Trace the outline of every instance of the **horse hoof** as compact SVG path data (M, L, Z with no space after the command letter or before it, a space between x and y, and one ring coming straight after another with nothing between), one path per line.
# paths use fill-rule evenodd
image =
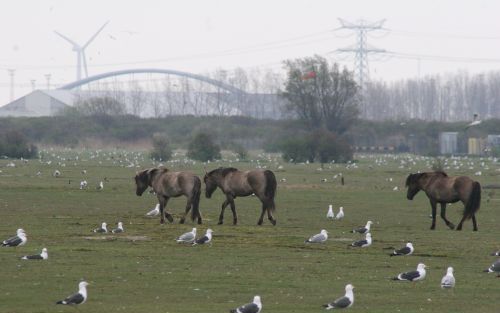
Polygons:
M185 220L181 219L180 222L180 224L184 224L185 222Z
M263 224L263 221L258 221L257 225L260 226Z
M171 223L175 222L174 221L173 217L171 216L167 216L167 220Z
M222 225L223 223L223 221L219 221L218 224L218 225Z
M162 220L161 219L160 224L164 224L165 222L166 221Z
M463 229L461 227L457 227L456 230L457 231L461 231Z
M454 230L455 229L455 225L450 223L448 226L451 230Z
M202 224L202 220L200 218L198 221L198 225L201 225Z
M275 226L276 224L276 220L271 220L272 225Z
M478 231L478 229L473 229L473 231Z

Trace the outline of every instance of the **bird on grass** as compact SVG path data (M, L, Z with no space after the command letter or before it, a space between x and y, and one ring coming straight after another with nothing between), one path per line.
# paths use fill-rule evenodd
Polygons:
M159 215L160 213L160 205L159 203L155 206L156 207L147 213L146 212L146 216L150 217L154 217Z
M104 222L100 225L102 226L93 230L94 233L106 233L108 232L107 228L107 224Z
M453 267L449 267L448 266L446 275L444 276L443 277L441 281L441 288L453 288L455 285L455 278L453 274L454 270Z
M341 297L330 303L324 304L323 307L328 310L333 309L341 309L348 308L352 306L354 302L354 296L353 292L354 286L350 284L349 284L345 286L345 296Z
M101 182L97 185L96 189L99 190L103 190L104 186L103 181L99 181Z
M332 205L330 204L328 208L327 217L327 219L334 219L335 215L334 214Z
M228 312L233 313L260 313L262 309L262 304L260 296L256 295L256 297L255 295L252 303L250 303L246 304L234 309L232 309Z
M364 240L361 240L353 242L350 246L355 247L362 247L360 248L368 247L372 244L372 240L371 233L367 233Z
M398 276L394 277L393 280L400 281L416 281L423 280L426 276L426 265L422 263L418 263L417 270L413 271L406 272L398 274Z
M46 248L43 248L41 254L33 255L27 255L20 258L23 260L47 260L48 258L48 253Z
M56 304L69 305L79 305L85 303L87 299L87 290L86 288L89 284L87 282L83 281L79 283L79 288L78 292L70 296L69 296L63 300L56 302Z
M177 243L192 243L195 241L196 237L196 228L193 228L191 232L187 232L176 238Z
M211 244L212 237L212 233L213 233L212 229L207 229L206 234L202 237L198 239L195 240L192 245L196 245Z
M124 232L123 224L122 222L118 222L117 228L113 229L112 232L113 233L120 233Z
M497 251L491 254L491 256L500 256L500 250L498 251Z
M307 243L321 243L326 242L326 241L328 238L328 232L324 229L322 229L320 233L312 236L304 242Z
M479 117L479 114L475 113L473 116L473 121L471 123L467 124L465 128L466 130L471 127L476 126L482 123L482 122Z
M335 218L336 220L340 220L344 218L344 213L342 205L339 209L339 211Z
M411 242L408 242L405 247L402 248L397 250L394 250L392 254L390 254L391 258L393 256L401 256L410 255L414 252L414 248Z
M7 239L2 242L2 247L16 247L25 245L27 241L27 237L25 231L22 229L17 229L16 235Z
M357 228L352 230L353 233L358 233L365 234L369 232L370 232L371 225L374 223L372 221L368 221L365 226Z
M500 277L500 259L499 259L491 265L488 269L484 270L484 272L495 273L497 273L497 277Z

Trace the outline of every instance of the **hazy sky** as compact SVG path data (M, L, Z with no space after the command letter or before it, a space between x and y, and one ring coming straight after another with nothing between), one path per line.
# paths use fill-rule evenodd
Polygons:
M54 29L83 45L104 22L111 21L86 51L90 75L115 70L131 68L154 67L200 73L220 68L231 69L237 67L249 68L258 67L280 69L282 60L319 54L352 67L352 60L331 52L355 44L356 37L349 31L332 31L340 26L338 18L355 22L360 19L371 21L386 19L385 30L374 33L367 39L372 46L393 52L370 61L371 78L391 80L435 73L447 73L465 70L474 73L500 69L500 1L492 0L309 0L254 0L250 1L228 0L140 0L89 0L81 1L59 0L18 0L2 2L0 13L0 106L9 101L10 80L7 69L15 69L15 98L20 97L31 90L30 80L36 80L37 88L46 88L45 74L51 74L51 84L58 85L76 80L76 56L69 44L53 33Z

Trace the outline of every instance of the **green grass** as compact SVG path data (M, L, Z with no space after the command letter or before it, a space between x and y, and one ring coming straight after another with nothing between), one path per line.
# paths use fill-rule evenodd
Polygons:
M205 222L197 231L203 234L208 226L214 230L213 245L194 247L176 244L174 238L194 226L177 224L186 201L182 198L170 200L169 207L176 217L175 224L159 225L159 218L147 218L143 215L156 204L156 198L149 193L137 198L132 177L137 169L151 167L151 162L142 154L103 150L94 158L90 152L52 151L44 154L43 163L33 159L26 164L16 159L17 168L5 167L11 160L0 160L0 239L6 238L21 226L28 232L28 242L24 247L0 249L0 312L74 312L71 308L55 306L54 302L75 291L82 277L90 283L88 302L80 307L80 312L150 312L191 313L226 312L231 308L251 300L254 295L261 294L265 312L322 312L321 305L343 294L345 284L352 283L355 287L355 303L349 312L496 312L500 303L498 295L500 279L481 271L496 260L488 254L500 247L498 240L498 220L499 196L483 190L482 208L478 216L479 232L472 232L470 220L465 224L462 232L450 231L439 218L436 231L430 231L430 207L424 194L418 194L414 201L407 201L403 181L410 171L429 170L432 160L420 158L400 169L400 158L384 157L388 164L376 165L374 157L362 158L358 168L346 169L345 165L331 165L318 172L318 164L299 165L283 164L284 171L276 171L277 179L286 178L286 182L279 182L276 215L278 223L274 228L266 219L262 227L256 226L261 204L255 197L238 198L236 202L240 225L233 227L231 210L226 209L225 225L216 225L223 197L219 190L212 199L202 199L201 207ZM365 249L347 248L349 243L362 237L348 232L354 227L365 224L368 219L373 221L373 245ZM420 261L429 266L427 279L417 283L394 282L389 279L399 272L415 269ZM113 228L119 220L124 222L126 234L101 236L91 233L104 220ZM386 247L402 247L408 241L412 241L416 247L415 256L390 258ZM485 160L490 168L477 178L483 185L498 182L500 164ZM453 290L441 290L438 283L449 265L455 268L457 287ZM324 245L306 245L303 241L323 228L329 230L330 238ZM345 220L333 222L326 220L327 205L331 203L336 207L345 206ZM202 176L203 165L180 160L166 165L173 169L190 170ZM19 261L21 255L39 253L42 247L48 247L49 261ZM474 162L474 169L448 170L451 175L471 175L478 170L479 158L462 162ZM448 208L449 219L458 224L462 205L455 204ZM280 160L261 156L260 165L276 170ZM226 161L206 166L230 165L246 169L255 167L256 163L230 163ZM344 173L346 186L331 178L340 172ZM89 190L79 190L79 181L85 177L89 183ZM102 191L95 190L95 185L106 177L108 181ZM55 179L51 174L57 167L63 176ZM139 163L140 168L128 168L129 160ZM330 182L322 183L321 178L327 178ZM400 191L391 190L399 185Z

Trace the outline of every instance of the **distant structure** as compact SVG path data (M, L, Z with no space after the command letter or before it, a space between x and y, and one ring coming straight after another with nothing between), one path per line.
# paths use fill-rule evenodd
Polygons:
M28 117L51 116L58 114L65 107L73 105L74 97L72 93L65 90L34 90L28 94L11 102L8 104L0 108L0 117L4 117L8 116L15 117Z
M443 155L452 155L457 153L458 151L458 132L443 132L439 134L439 138L440 154Z
M73 51L75 51L77 55L77 62L76 79L81 81L82 66L85 73L85 77L88 77L87 60L86 62L85 50L89 45L97 36L104 28L109 22L109 21L102 25L99 29L84 45L79 45L74 41L62 34L56 31L53 31L59 36L70 43L73 47Z

